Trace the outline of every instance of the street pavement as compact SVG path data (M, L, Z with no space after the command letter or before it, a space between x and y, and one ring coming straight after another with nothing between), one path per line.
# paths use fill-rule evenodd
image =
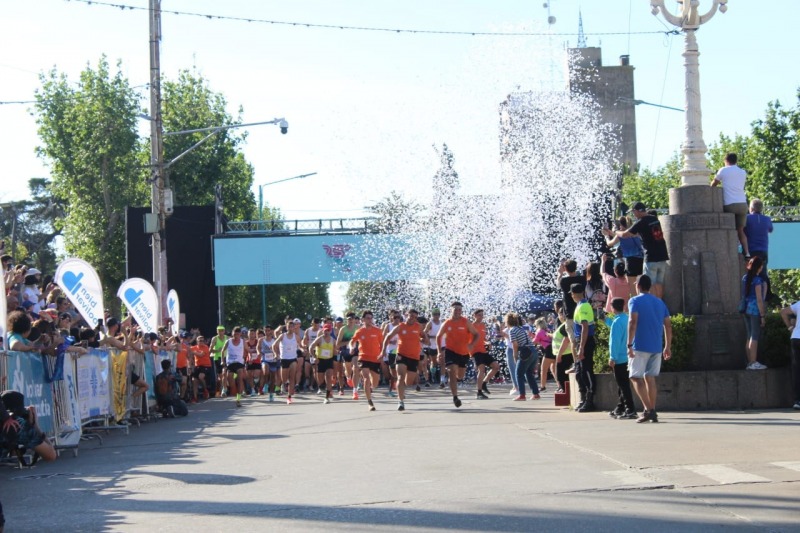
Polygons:
M186 419L160 420L103 436L104 443L83 442L77 458L65 451L56 462L27 469L0 467L0 496L7 519L6 532L54 530L77 531L438 531L681 531L800 531L800 412L785 410L734 412L662 412L658 424L612 419L604 412L581 414L553 406L552 391L538 401L512 402L507 388L496 386L489 400L476 401L471 387L461 395L465 405L456 410L448 393L432 388L409 394L405 412L396 412L396 401L378 391L375 412L368 412L365 400L355 401L346 396L326 406L316 394L298 395L293 406L261 397L245 400L238 410L231 399L216 399L192 406Z

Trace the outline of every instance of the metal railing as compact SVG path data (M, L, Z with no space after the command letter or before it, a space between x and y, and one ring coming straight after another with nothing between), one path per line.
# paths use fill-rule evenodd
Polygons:
M371 233L377 231L375 227L378 219L373 217L355 218L313 219L303 220L277 220L255 221L239 221L227 223L226 234L258 233L276 236L303 235L348 234Z

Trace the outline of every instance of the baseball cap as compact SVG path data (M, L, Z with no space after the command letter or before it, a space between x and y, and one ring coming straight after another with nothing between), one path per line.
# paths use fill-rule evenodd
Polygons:
M190 338L191 336L191 334L190 333L186 331L182 331L180 334L180 338Z
M296 318L291 321L296 324L301 324L301 320L298 318Z
M440 314L440 310L438 308L434 308L431 312L432 315L438 315Z
M331 324L325 324L322 329L325 331L332 331L333 327Z
M29 268L27 271L27 275L38 275L43 273L39 270L35 268Z
M343 321L344 321L342 317L337 317L335 320L335 322L339 323L343 323Z
M218 330L216 331L224 331L225 329L226 328L222 325L218 325L216 329Z
M634 203L632 207L632 210L637 211L645 211L647 210L646 206L643 202L639 201L635 203Z

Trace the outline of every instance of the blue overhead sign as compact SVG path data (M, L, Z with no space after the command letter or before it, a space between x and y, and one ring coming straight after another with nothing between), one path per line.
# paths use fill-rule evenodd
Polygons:
M412 235L321 235L274 237L252 236L233 236L215 237L213 241L215 279L218 286L320 283L347 281L377 281L411 279L423 279L427 277L413 257L411 242Z
M774 229L769 239L768 266L769 270L794 269L800 268L800 222L779 222L774 223Z

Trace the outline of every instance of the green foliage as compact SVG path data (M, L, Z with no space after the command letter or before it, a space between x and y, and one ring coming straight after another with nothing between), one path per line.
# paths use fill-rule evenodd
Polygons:
M695 317L678 314L671 317L673 335L671 349L672 355L670 360L662 362L662 370L672 372L692 370L692 348L695 336ZM594 360L594 373L605 373L611 371L608 361L609 357L609 327L602 322L597 322L595 332L596 346Z
M769 270L769 276L772 292L777 298L774 304L780 307L799 301L800 301L800 269L791 269L789 270Z
M241 150L247 134L238 134L231 128L216 133L169 168L168 177L173 193L175 205L210 205L214 203L214 186L221 182L226 214L230 220L252 220L256 218L256 204L252 191L254 168L246 160ZM227 103L223 95L212 91L203 77L194 71L181 70L176 81L164 81L162 85L164 104L162 113L164 130L168 132L182 131L217 126L241 124L241 116L234 118L226 111ZM170 161L207 136L210 132L199 132L190 134L170 135L164 138L164 156L166 161ZM149 154L149 144L145 151Z
M55 70L40 76L41 86L36 93L35 115L41 144L36 153L50 166L52 179L52 195L65 209L64 217L54 229L63 231L66 254L84 259L96 268L104 285L107 302L116 302L115 291L124 278L125 255L124 248L124 208L129 205L141 205L147 197L145 174L137 164L136 151L140 142L135 128L141 99L132 89L119 64L115 73L111 73L106 58L102 56L95 69L89 66L81 73L77 86Z
M321 283L319 284L269 285L265 287L267 322L275 326L282 324L286 316L296 317L306 322L310 317L322 317L330 314L330 305L328 295L329 284ZM231 327L238 325L249 327L263 327L262 314L261 286L236 286L234 287L225 287L224 295L225 317L225 325Z
M759 345L759 350L760 360L769 367L783 367L790 364L790 354L791 350L790 339L790 335L782 319L778 313L767 313L766 318L765 328L762 332L762 336Z
M669 207L669 189L680 186L681 156L677 152L666 164L655 171L643 170L636 174L626 174L623 178L622 201L629 206L641 200L650 209L661 209Z

